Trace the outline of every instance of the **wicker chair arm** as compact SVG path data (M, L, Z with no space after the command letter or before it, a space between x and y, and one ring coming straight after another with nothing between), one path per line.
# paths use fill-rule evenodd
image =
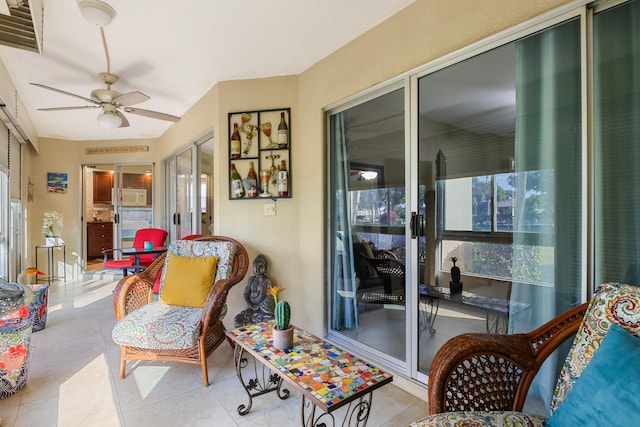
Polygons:
M152 301L152 296L153 286L157 275L161 273L166 254L161 254L148 268L136 275L123 277L118 283L113 293L113 301L116 318L119 321L129 313Z
M429 374L429 408L431 414L454 411L522 411L530 385L542 364L553 351L578 330L587 307L586 303L564 313L529 333L508 335L470 333L457 336L449 340L442 346L433 359Z

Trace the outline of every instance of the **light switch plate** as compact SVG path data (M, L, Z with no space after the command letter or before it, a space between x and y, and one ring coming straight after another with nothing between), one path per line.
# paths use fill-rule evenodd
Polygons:
M275 216L276 214L276 206L275 202L269 202L264 204L264 216Z

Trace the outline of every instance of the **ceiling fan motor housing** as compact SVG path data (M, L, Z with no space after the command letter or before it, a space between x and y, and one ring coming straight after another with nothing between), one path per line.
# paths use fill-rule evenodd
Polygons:
M109 89L96 89L91 92L91 98L98 102L103 103L110 103L116 98L122 94L120 92Z

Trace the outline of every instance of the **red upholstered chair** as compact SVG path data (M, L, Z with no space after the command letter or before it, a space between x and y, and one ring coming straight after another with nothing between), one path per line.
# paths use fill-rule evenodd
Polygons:
M144 249L144 242L149 241L153 242L153 247L164 246L168 233L164 230L156 228L144 228L136 231L132 247L138 249ZM134 264L134 258L132 257L116 260L114 259L108 260L109 254L110 252L113 258L113 253L117 251L123 251L119 248L103 251L104 259L103 268L108 269L122 269L124 277L128 274L128 270L132 268ZM148 266L153 262L156 257L156 254L144 254L139 257L140 266Z
M158 274L155 279L154 284L152 291L152 292L156 294L159 293L162 274ZM182 240L193 240L205 236L201 234L194 234L183 237Z

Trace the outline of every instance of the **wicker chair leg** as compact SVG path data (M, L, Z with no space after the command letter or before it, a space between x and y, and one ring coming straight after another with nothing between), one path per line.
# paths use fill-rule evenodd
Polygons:
M208 371L206 360L206 358L201 364L203 379L204 386L207 387L209 386Z
M207 354L206 347L203 342L200 346L200 362L202 371L204 387L208 387L209 385L208 373L207 360Z
M125 378L126 365L125 352L126 352L125 348L121 346L121 350L120 367L120 378L123 379Z

